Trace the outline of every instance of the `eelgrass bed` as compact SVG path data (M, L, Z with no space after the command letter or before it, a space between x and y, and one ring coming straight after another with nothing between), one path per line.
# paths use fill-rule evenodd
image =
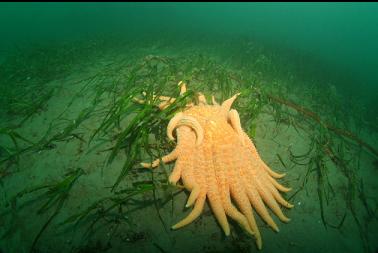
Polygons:
M143 161L152 161L173 149L174 145L166 136L166 127L170 119L190 101L194 101L196 92L201 91L206 95L215 94L222 101L238 91L242 93L234 106L239 111L243 125L271 167L288 174L287 182L294 190L285 196L297 206L288 213L292 220L279 234L267 234L266 253L284 247L291 252L322 246L314 244L305 244L307 235L325 233L324 239L341 241L337 247L351 251L372 252L378 245L372 240L377 234L377 183L374 179L378 155L376 122L367 118L360 101L348 101L331 86L321 85L321 79L314 80L313 73L301 65L301 58L288 64L285 53L267 48L251 40L233 39L231 49L227 41L214 47L211 41L172 43L168 41L128 40L112 44L107 40L96 39L96 43L79 42L19 49L10 55L0 69L1 93L0 160L1 204L1 249L5 252L52 252L117 252L121 250L172 252L178 249L208 252L239 251L255 251L253 240L235 228L231 238L225 239L215 221L206 215L194 225L175 232L169 230L170 225L183 210L184 190L167 184L171 166L161 165L157 170L145 170L139 164ZM178 81L186 81L190 91L161 112L156 106L159 102L152 94L178 97ZM137 104L132 99L140 95L146 91L146 104ZM201 231L190 237L196 244L188 243L188 231ZM20 245L16 238L29 235ZM212 226L200 226L204 222ZM315 232L308 232L310 226Z

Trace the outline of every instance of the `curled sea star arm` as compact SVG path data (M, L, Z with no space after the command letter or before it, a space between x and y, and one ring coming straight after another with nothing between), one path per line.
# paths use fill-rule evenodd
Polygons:
M192 145L192 139L194 140L195 136L194 131L193 133L189 127L187 127L183 126L176 129L177 135L177 145L175 149L170 153L166 155L161 158L155 160L151 163L141 163L142 166L146 168L153 168L157 167L160 163L161 160L164 163L168 163L174 161L182 154L183 150L190 148L188 146ZM178 168L177 171L179 171L180 167L181 166L174 166ZM179 173L174 171L173 174L177 174ZM174 178L178 176L172 175L173 179ZM194 141L193 143L194 146ZM177 181L179 180L178 178Z
M188 126L192 128L196 134L197 138L196 141L196 145L200 145L202 143L204 136L204 132L202 127L197 120L193 117L186 115L185 115L181 112L175 115L170 121L167 128L167 133L168 137L170 140L174 140L173 134L172 134L174 129L180 126Z

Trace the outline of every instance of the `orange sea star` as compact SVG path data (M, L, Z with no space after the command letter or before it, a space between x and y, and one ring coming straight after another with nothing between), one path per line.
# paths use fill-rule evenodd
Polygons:
M282 213L279 204L288 208L294 207L280 195L279 191L286 192L290 190L277 182L274 178L281 178L286 174L279 174L271 170L260 157L253 143L241 126L238 112L230 107L239 94L235 95L219 105L212 96L212 105L207 104L205 97L199 92L197 105L189 104L185 109L174 116L170 121L167 128L168 137L174 141L173 131L176 131L177 141L177 146L171 153L151 163L141 163L145 168L157 167L161 160L165 163L176 161L174 168L169 178L170 183L175 184L181 179L185 188L191 192L186 205L188 207L194 205L193 209L188 216L172 227L174 229L180 228L194 221L201 213L207 199L216 218L226 235L230 235L230 230L227 215L237 221L244 230L255 237L257 246L260 250L262 246L261 236L253 214L254 209L273 230L278 231L278 227L270 215L266 207L267 206L277 215L280 220L286 222L290 220ZM162 96L158 98L163 101L158 107L163 110L173 102L174 98ZM186 84L180 81L179 85L181 89L180 95L186 92ZM136 99L137 102L143 103L143 100ZM236 203L239 209L235 207L232 200Z

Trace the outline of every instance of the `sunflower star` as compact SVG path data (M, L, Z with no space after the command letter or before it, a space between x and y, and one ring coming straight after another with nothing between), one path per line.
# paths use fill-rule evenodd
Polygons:
M254 236L258 248L262 249L262 239L253 214L253 208L271 228L278 232L278 227L267 210L266 205L276 214L281 221L285 222L289 221L280 208L279 204L287 208L294 207L280 195L279 191L286 192L290 190L277 182L274 178L282 178L286 174L279 174L271 170L260 157L253 143L241 126L238 112L230 107L240 92L219 105L212 95L212 105L207 104L205 96L199 92L197 105L191 103L181 112L177 113L170 121L167 128L168 137L174 141L173 133L176 129L177 146L171 153L150 163L142 163L142 167L151 168L157 167L161 161L165 163L176 161L174 168L169 177L170 183L175 184L181 179L185 188L191 192L185 207L195 206L188 216L171 228L177 229L189 224L199 217L207 199L218 222L226 235L230 235L230 230L227 215L235 220L248 233ZM162 111L173 102L175 98L160 96L162 103L158 106ZM186 92L186 83L180 82L180 95ZM144 100L134 99L141 104ZM237 204L239 210L234 206L233 201Z

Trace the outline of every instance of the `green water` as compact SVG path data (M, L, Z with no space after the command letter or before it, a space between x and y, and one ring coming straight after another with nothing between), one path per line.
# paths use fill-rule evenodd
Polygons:
M365 95L369 94L369 99L376 100L378 78L376 72L378 62L376 57L378 40L378 21L376 17L378 6L374 3L319 3L315 4L301 3L275 3L271 4L259 3L205 3L201 4L195 3L152 3L148 4L138 3L21 3L15 4L3 2L0 15L2 37L1 46L2 50L14 44L61 40L68 40L98 35L105 36L112 34L132 36L146 36L150 34L172 34L176 36L188 35L192 38L204 35L220 34L226 36L249 36L277 46L302 51L344 71L342 75L348 75L352 78L354 83L353 87L346 87L339 84L341 88L360 92Z
M231 236L224 235L208 204L199 218L187 227L174 231L168 228L188 214L190 209L184 207L189 193L168 185L168 177L175 164L162 166L152 172L141 168L139 163L160 157L172 151L176 144L166 138L166 128L170 119L190 101L197 101L196 92L203 92L210 104L211 95L221 102L238 92L242 93L233 106L239 113L242 127L253 140L264 161L275 171L285 172L287 176L279 182L292 188L292 192L282 194L296 206L283 212L292 219L286 225L270 212L281 231L275 234L255 212L263 243L262 252L374 252L378 250L377 238L378 185L376 180L378 164L378 3L0 3L0 248L0 253L27 252L258 252L254 238L246 234L229 216ZM178 97L178 81L186 81L190 92L166 111L157 111L152 94ZM147 91L149 104L136 105L131 97L141 97L142 91ZM79 217L84 218L74 226L69 226Z

